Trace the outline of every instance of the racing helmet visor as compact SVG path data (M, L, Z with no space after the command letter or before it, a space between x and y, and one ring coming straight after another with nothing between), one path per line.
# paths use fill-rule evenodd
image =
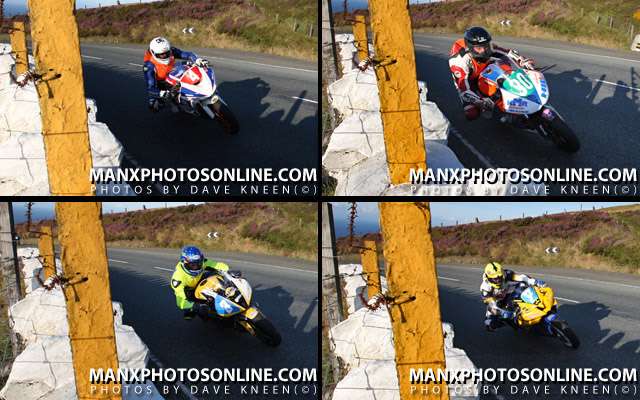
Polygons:
M203 259L201 258L198 260L192 260L194 261L185 260L183 263L186 269L190 270L191 271L198 271L202 269L203 263Z
M155 54L155 56L156 58L164 60L170 58L171 54L171 52L170 50L163 53L161 53Z
M491 42L487 42L489 43L479 44L475 44L471 46L470 47L470 51L474 58L484 59L488 59L490 57L493 52L493 47Z
M502 284L504 280L504 276L500 275L502 276L492 277L494 278L487 277L487 279L491 284L498 285L502 285Z

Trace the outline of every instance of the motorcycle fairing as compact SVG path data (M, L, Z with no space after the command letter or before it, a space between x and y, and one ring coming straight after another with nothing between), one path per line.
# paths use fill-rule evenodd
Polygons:
M224 317L234 315L244 310L239 306L225 297L216 294L214 301L215 310L219 315Z
M509 63L503 60L499 60L487 66L481 73L480 76L492 85L496 87L500 88L502 100L506 112L514 114L523 114L527 115L532 114L540 110L547 101L549 96L548 88L542 73L535 71L527 70L520 68L514 70L510 68Z

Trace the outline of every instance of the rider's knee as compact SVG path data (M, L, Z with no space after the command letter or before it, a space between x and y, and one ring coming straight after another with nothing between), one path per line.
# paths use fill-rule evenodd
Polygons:
M472 104L471 104L464 106L464 110L465 118L468 120L473 120L477 119L480 115L480 109L476 106Z

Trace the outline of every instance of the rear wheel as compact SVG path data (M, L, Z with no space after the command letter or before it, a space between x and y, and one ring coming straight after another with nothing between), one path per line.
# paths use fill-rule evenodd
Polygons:
M225 133L233 135L238 133L239 129L239 125L237 120L235 116L229 107L221 101L218 101L213 104L209 105L211 111L215 114L218 121L223 128Z
M578 151L580 147L580 143L577 137L571 128L560 116L557 115L553 120L544 122L544 129L548 131L550 137L556 145L562 150L569 153L574 153Z
M264 343L269 346L276 347L281 343L281 337L279 333L271 322L268 319L259 317L251 321L251 323L254 329L256 337Z
M562 341L565 346L571 348L576 349L580 346L580 342L577 336L565 321L556 321L551 322L552 329L556 337Z

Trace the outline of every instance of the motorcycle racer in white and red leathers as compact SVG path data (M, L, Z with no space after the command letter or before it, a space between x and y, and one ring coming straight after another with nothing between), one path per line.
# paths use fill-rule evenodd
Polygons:
M490 35L483 27L470 27L464 33L464 37L455 41L449 55L449 64L454 83L458 91L463 107L465 116L469 121L477 118L484 109L493 109L493 100L483 96L478 92L477 80L481 73L490 63L490 58L508 57L523 68L534 69L534 63L532 59L524 58L515 50L500 47L492 44Z

